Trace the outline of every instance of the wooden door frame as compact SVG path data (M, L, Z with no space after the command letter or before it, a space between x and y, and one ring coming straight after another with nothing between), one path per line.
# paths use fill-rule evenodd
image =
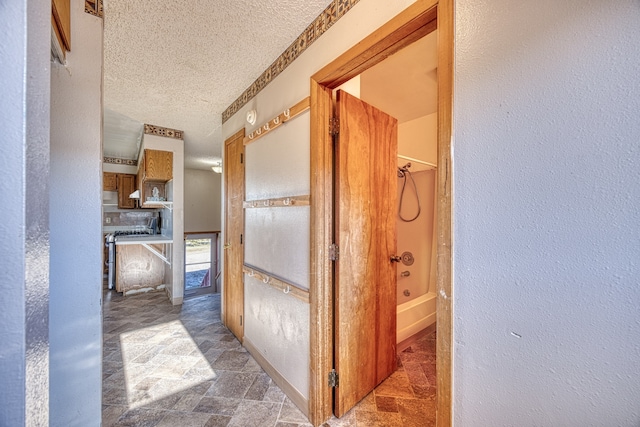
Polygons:
M332 390L327 383L327 375L333 367L333 282L332 263L329 258L329 248L332 243L333 204L332 200L333 174L333 146L328 124L332 115L332 90L406 46L438 28L438 150L437 269L437 427L448 427L452 425L452 252L452 204L451 193L452 159L451 152L453 85L453 0L418 0L402 12L312 76L310 84L311 128L311 235L310 330L310 373L309 418L314 425L319 425L332 416Z

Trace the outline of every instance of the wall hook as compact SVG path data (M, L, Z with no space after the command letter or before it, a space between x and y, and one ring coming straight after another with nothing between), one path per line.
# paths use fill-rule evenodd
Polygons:
M255 131L257 135L261 135L262 131L262 127L261 129L260 127L255 130Z
M271 278L269 276L265 276L263 279L263 281L266 285L267 284L270 282Z
M268 199L264 201L263 204L266 207L270 206L271 203L270 200L269 201Z
M254 133L252 132L248 135L249 137L249 139L253 139L254 137Z
M280 122L280 116L278 116L273 119L274 125L278 125Z
M289 206L291 203L291 199L289 198L287 198L283 200L283 203L285 206Z
M289 294L291 290L291 288L288 284L285 289L283 289L284 294Z
M286 118L289 119L290 117L290 109L285 109L283 113Z
M270 129L269 123L267 122L263 127L265 131L269 131Z

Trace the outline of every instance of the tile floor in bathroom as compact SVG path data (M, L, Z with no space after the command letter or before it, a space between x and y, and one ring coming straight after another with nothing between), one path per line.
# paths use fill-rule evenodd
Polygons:
M103 399L102 426L178 426L182 427L199 426L282 427L311 426L306 418L283 393L220 321L220 294L212 294L185 301L182 306L172 306L163 291L124 297L112 291L105 291L104 300ZM341 419L332 418L324 426L418 426L422 427L435 425L435 333L424 337L399 354L397 371Z

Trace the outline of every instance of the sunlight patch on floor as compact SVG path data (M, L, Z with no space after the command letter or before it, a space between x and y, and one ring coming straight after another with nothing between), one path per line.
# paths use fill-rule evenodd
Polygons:
M121 350L128 407L131 409L156 403L161 406L164 399L177 395L202 383L215 379L216 375L209 362L180 320L155 325L120 334ZM154 344L150 350L150 344Z

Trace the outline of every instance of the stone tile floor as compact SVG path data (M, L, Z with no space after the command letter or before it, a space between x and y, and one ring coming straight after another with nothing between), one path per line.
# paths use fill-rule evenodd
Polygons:
M103 341L103 397L102 426L184 427L197 426L284 427L311 426L306 418L283 393L220 321L220 294L211 294L185 301L182 306L172 306L164 293L150 293L124 297L112 291L105 291L104 300ZM435 426L435 333L421 339L399 354L397 371L341 419L332 418L324 425L333 427L350 426Z

